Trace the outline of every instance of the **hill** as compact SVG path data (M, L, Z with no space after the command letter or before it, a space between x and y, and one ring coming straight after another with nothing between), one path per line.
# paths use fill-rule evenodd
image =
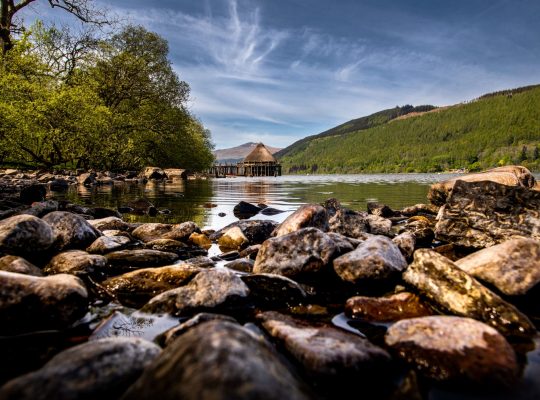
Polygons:
M536 85L487 94L472 101L438 109L431 106L412 107L408 106L387 110L348 122L316 135L305 138L276 153L282 163L284 173L349 173L372 172L436 172L457 169L475 170L497 166L518 163L536 171L540 170L540 85Z
M253 142L249 142L235 147L224 149L220 149L213 152L217 162L226 163L233 163L242 161L258 144ZM268 150L273 154L281 150L281 148L277 148L265 145Z

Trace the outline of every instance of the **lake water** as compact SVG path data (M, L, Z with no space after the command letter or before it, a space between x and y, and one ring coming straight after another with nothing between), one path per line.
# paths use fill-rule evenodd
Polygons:
M68 199L77 203L114 208L125 205L130 201L142 197L148 198L158 209L168 209L172 213L155 217L131 215L123 215L127 221L180 223L189 220L196 222L200 227L218 229L238 219L233 216L233 207L241 200L256 204L261 203L286 212L273 216L256 215L255 219L272 219L278 221L282 220L301 205L307 203L319 203L331 197L339 199L343 205L356 210L366 210L367 202L376 201L384 203L395 209L426 202L426 195L431 184L456 176L455 174L365 174L361 175L315 175L309 176L293 175L277 177L244 177L166 182L150 182L145 185L129 184L119 184L89 188L79 186L71 188L67 193L53 193L53 197L59 199ZM225 212L224 217L218 215Z

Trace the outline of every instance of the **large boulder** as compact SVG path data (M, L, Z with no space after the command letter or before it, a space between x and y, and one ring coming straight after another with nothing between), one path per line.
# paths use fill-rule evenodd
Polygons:
M158 346L148 341L137 338L125 338L104 339L92 341L73 347L58 354L37 371L19 377L10 381L0 389L0 399L41 400L57 399L72 400L117 399L138 378L143 371L159 354L161 350Z
M529 336L536 334L536 329L530 320L515 307L507 302L485 287L447 258L431 250L425 249L415 251L414 260L403 274L403 279L438 306L456 315L476 319L494 327L506 336Z
M508 186L531 188L535 186L535 178L527 168L520 166L506 166L492 169L483 172L460 176L441 182L432 185L428 193L428 198L431 203L440 206L444 205L447 199L452 192L455 184L458 180L468 182L474 182L489 181Z
M291 373L270 347L239 325L231 322L218 320L199 324L180 336L162 352L161 356L150 366L121 399L126 400L182 399L187 400L209 399L218 400L243 399L292 400L306 400L312 397L305 394L303 386Z
M43 220L51 226L53 230L55 238L55 247L59 250L74 249L84 249L99 237L101 233L91 225L81 216L68 212L60 211L56 211L48 214L43 217Z
M435 228L435 235L437 239L465 247L484 248L515 238L528 238L540 239L540 192L519 186L512 187L490 181L474 182L457 181L445 206L441 208L438 221Z
M52 227L41 219L34 216L26 215L18 215L0 221L0 252L8 254L19 255L38 253L47 250L53 245L55 236Z
M476 252L455 262L457 266L471 275L477 278L489 283L506 295L523 295L540 282L540 241L532 239L514 239L502 243Z
M322 206L315 204L305 204L299 208L292 214L287 217L274 231L274 236L283 236L307 227L312 227L317 228L323 231L328 231L328 219L326 210Z

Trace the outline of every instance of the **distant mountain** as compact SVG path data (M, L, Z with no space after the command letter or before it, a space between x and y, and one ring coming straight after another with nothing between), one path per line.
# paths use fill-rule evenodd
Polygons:
M217 162L224 163L233 163L242 161L258 144L253 142L249 142L235 147L224 149L220 149L213 152ZM264 146L273 154L281 150L281 148L272 147L267 145Z
M278 152L275 156L280 160L284 173L350 173L373 172L435 172L462 169L475 170L510 164L521 164L535 171L540 171L540 85L524 87L486 94L476 99L451 106L438 108L431 106L414 107L410 106L398 107L347 122L319 134L307 137Z

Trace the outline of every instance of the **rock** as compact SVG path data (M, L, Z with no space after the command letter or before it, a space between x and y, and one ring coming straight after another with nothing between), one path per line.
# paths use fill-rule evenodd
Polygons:
M85 219L78 215L67 212L59 211L55 211L44 216L43 220L51 226L53 230L55 238L55 247L59 250L63 250L75 248L85 249L102 234L99 231L90 225Z
M87 303L88 293L81 280L71 275L62 274L46 277L38 277L9 272L0 271L0 322L0 334L10 334L38 330L65 328L84 315L87 309Z
M252 272L254 263L253 260L245 259L246 258L242 258L240 259L234 260L224 265L227 268L241 272L251 273Z
M455 262L458 267L474 277L489 283L494 286L504 294L512 296L525 294L540 282L540 241L532 239L514 239L502 243L476 252Z
M170 239L157 239L147 242L145 245L146 248L155 250L164 251L175 252L179 250L185 249L188 245L182 242L176 240Z
M427 215L437 215L438 211L439 211L439 207L432 204L415 204L415 205L403 208L399 213L406 216Z
M112 185L114 184L114 180L110 177L106 176L100 176L102 177L98 177L97 180L96 179L98 185Z
M218 213L219 218L220 217L223 217L227 215L226 213L222 212Z
M241 249L242 247L246 247L249 242L248 238L244 235L241 229L237 226L236 226L229 229L219 238L218 243L221 248L230 249Z
M453 178L445 181L434 184L429 189L428 198L431 203L438 206L444 205L447 199L453 191L455 183L459 181L467 182L471 183L476 182L484 182L488 181L501 185L528 188L534 187L535 183L535 178L527 168L520 166L506 166L492 169L479 173L470 174Z
M258 207L252 204L242 201L236 205L233 209L233 213L237 218L242 219L247 219L257 214L262 210Z
M146 199L142 198L139 198L129 202L126 206L134 211L131 211L136 214L143 214L148 213L148 210L154 206L151 202Z
M237 323L236 319L227 315L210 313L200 313L182 323L172 328L165 332L161 336L161 342L165 345L163 346L168 346L173 343L176 338L185 333L189 330L198 325L205 322L218 320L223 321L228 321L233 323Z
M122 236L101 236L92 243L86 250L88 253L99 254L105 254L114 251L120 250L132 242L128 237Z
M191 258L184 261L185 264L188 264L196 267L203 268L211 268L215 266L217 264L213 260L205 256L196 256L198 257Z
M431 316L403 320L398 322L389 328L385 338L386 344L401 358L428 377L438 381L448 381L480 385L511 386L517 379L519 371L514 351L504 337L493 328L483 323L467 318L448 316Z
M328 218L329 231L343 235L352 238L357 238L362 239L364 234L369 231L367 224L367 214L343 208L337 199L329 199L325 202L324 206L327 212Z
M63 252L53 257L44 269L44 271L47 275L58 274L73 274L71 275L91 274L102 271L107 263L107 259L100 255L91 255L84 251L76 250L71 250L69 251Z
M433 315L433 313L428 306L422 303L417 295L407 292L402 292L393 295L382 297L376 297L356 296L348 299L345 305L345 314L351 318L360 319L368 321L385 322L397 321L403 319Z
M54 242L54 236L52 227L42 220L36 217L28 215L19 215L0 220L0 252L5 254L22 255L42 252L50 248Z
M217 241L225 232L234 227L239 227L246 238L247 238L249 245L260 244L269 238L276 227L277 223L273 221L265 220L241 220L228 225L216 232L210 235L210 239L213 241Z
M384 204L375 202L368 202L367 205L368 213L371 214L385 218L387 218L392 217L396 215L396 212L394 211L388 206Z
M375 215L367 215L366 220L368 227L369 233L376 235L383 235L393 237L394 235L392 231L392 221L388 219Z
M360 373L364 375L382 373L384 368L390 363L390 356L386 351L372 344L368 340L348 332L326 325L308 323L273 311L258 313L257 318L266 332L283 344L286 351L294 357L305 369L311 376L339 378L344 375L351 376Z
M163 170L169 180L170 179L174 180L177 179L183 179L181 180L187 179L187 171L184 169L173 168L169 168Z
M268 216L271 216L283 213L286 211L282 210L281 210L270 207L265 207L267 208L262 209L261 214Z
M415 236L411 233L407 232L403 232L391 240L397 245L400 250L402 254L406 259L410 259L414 252L416 244L416 240Z
M23 258L16 256L5 256L0 258L0 270L3 271L18 273L26 275L37 276L43 276L42 270L37 267Z
M441 209L440 216L435 228L435 235L437 239L465 247L484 248L515 238L528 238L540 239L540 192L521 187L511 187L488 181L484 182L471 182L457 181L454 186L445 206Z
M58 211L59 207L59 203L57 201L50 200L46 201L34 203L30 207L20 211L20 214L29 215L35 216L40 218L49 213L56 211Z
M31 204L35 202L40 202L45 200L46 192L46 188L44 184L35 183L30 185L23 188L20 193L19 197L21 202L25 204Z
M145 167L141 172L139 176L147 179L160 180L167 179L167 176L165 172L160 168L156 167Z
M77 179L79 185L90 186L91 186L97 183L96 178L96 174L92 173L84 173L80 175L79 175Z
M504 336L523 336L534 335L536 330L530 320L516 308L508 303L479 283L471 276L462 270L454 263L436 252L426 249L419 249L414 254L414 261L403 274L403 279L434 303L456 315L476 319L484 322L500 331Z
M189 281L203 269L187 264L174 265L154 268L149 268L133 271L107 279L100 284L107 290L107 292L116 296L121 303L129 306L140 307L157 295L161 293L185 285Z
M136 338L113 338L87 342L59 353L40 369L12 380L0 389L0 399L29 399L36 400L61 399L65 400L102 399L113 399L119 396L139 377L142 372L159 354L161 350L158 346L148 341Z
M200 247L204 248L208 248L212 245L212 241L205 234L193 232L190 236L189 235L188 242Z
M304 228L288 234L266 240L262 245L257 255L253 271L256 273L272 273L289 277L295 277L301 275L316 273L322 270L329 265L336 252L336 246L333 240L325 233L315 228Z
M329 230L326 210L322 206L315 204L305 204L299 208L292 214L285 219L274 231L274 236L278 237L295 232L303 228L310 227L317 228L323 231L327 231Z
M113 252L106 254L108 264L115 269L124 270L151 267L156 267L170 264L178 259L178 255L174 253L147 249L143 249L139 250L122 250Z
M165 349L160 357L143 374L124 396L122 400L153 400L157 398L193 400L197 399L229 400L227 399L306 400L310 398L304 391L303 385L293 376L271 348L248 331L237 324L227 321L210 321L198 325L179 337Z
M250 297L257 302L258 305L267 307L295 306L307 300L307 294L298 283L284 276L272 274L248 274L240 277L250 290L251 294Z
M257 245L252 245L246 248L239 253L240 258L241 257L247 257L253 260L255 260L258 253L261 247L261 244L255 244Z
M164 292L153 298L143 307L142 311L153 313L168 313L178 315L182 315L210 309L229 309L244 305L245 300L249 293L249 289L236 274L229 270L225 269L208 269L200 272L197 275L190 283L182 287Z
M332 232L327 232L328 236L333 240L337 250L335 255L341 255L349 252L354 250L361 242L361 240L350 238L340 234ZM368 235L370 234L365 234Z
M357 283L365 279L376 280L380 280L388 278L401 272L407 267L407 263L396 244L386 237L382 236L374 236L359 244L355 250L337 258L333 262L334 269L341 279L353 283Z
M423 216L414 216L409 219L404 226L404 230L413 234L415 238L415 242L420 246L428 247L432 242L434 238L434 223L427 218Z
M93 216L96 219L102 219L114 217L121 219L121 215L118 211L103 207L94 207L89 210L89 214Z
M69 182L64 179L60 178L61 179L55 179L49 182L48 185L50 191L54 191L59 192L67 191L69 187Z
M153 240L160 239L164 235L172 230L173 226L169 224L155 223L146 223L134 229L132 232L132 236L144 242L149 242Z
M162 235L162 239L171 239L179 241L187 241L191 234L196 233L201 233L199 228L193 221L188 221L177 225L173 225L170 231Z

